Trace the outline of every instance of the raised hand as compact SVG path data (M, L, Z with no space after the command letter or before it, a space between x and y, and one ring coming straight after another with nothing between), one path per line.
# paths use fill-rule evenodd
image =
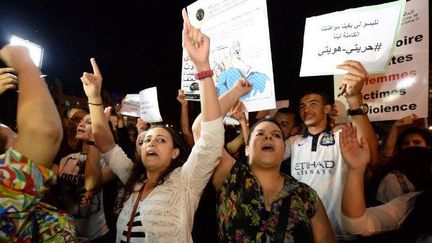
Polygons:
M331 110L329 114L332 119L334 119L339 115L338 112L336 105L337 104L333 104L331 107Z
M12 73L15 72L15 69L11 68L0 68L0 95L9 89L16 89L17 85L17 76Z
M122 103L120 102L118 103L116 103L114 109L116 115L120 115L120 112L122 107Z
M95 59L91 57L90 61L92 66L93 72L94 73L91 73L83 72L81 79L85 93L89 100L90 101L102 98L100 97L102 82L102 76L98 66ZM97 101L100 102L102 101Z
M408 125L411 125L417 118L418 120L418 116L415 114L411 114L396 121L394 124L395 127L400 127Z
M369 147L366 140L362 136L360 143L357 138L357 128L351 125L352 124L348 124L342 127L342 131L340 135L340 143L341 153L346 163L350 169L354 170L361 169L365 169L370 159L370 154Z
M338 69L342 69L348 71L344 76L340 88L341 92L340 95L345 95L343 96L348 97L360 95L363 86L366 80L367 76L367 72L359 61L347 60L342 64L337 66Z
M186 105L188 104L188 100L187 102L184 92L184 90L180 89L178 91L177 99L181 105Z
M8 66L13 68L17 71L22 68L27 68L31 66L36 67L30 56L30 53L27 47L21 46L17 46L7 45L0 49L0 57Z
M198 72L205 71L210 69L209 64L209 53L210 39L198 29L192 26L190 22L185 8L182 10L183 22L182 40L183 46L187 52L189 57L193 63Z
M252 83L251 83L246 79L239 79L232 88L233 89L235 89L239 96L237 97L241 97L249 92L253 87Z
M112 106L108 106L104 108L104 115L107 123L108 122L110 121L110 117L112 112Z
M238 100L229 113L230 116L240 121L244 120L245 121L246 121L246 117L245 115L246 109L243 102L239 100Z
M144 119L140 118L138 118L137 121L136 126L136 130L137 128L138 134L139 134L144 131L147 130L148 126Z
M247 119L244 112L243 112L236 111L232 113L231 117L239 121L247 121Z

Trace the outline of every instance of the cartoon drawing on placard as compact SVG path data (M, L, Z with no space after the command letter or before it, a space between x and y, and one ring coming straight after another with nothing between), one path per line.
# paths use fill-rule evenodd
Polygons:
M240 41L236 40L232 44L230 48L221 48L221 49L226 51L228 49L229 51L221 60L217 60L213 68L215 72L216 81L216 85L218 96L222 95L226 92L240 79L244 78L250 81L253 85L253 89L242 97L241 100L248 100L268 97L272 94L269 85L270 78L263 73L256 71L241 58L241 46Z

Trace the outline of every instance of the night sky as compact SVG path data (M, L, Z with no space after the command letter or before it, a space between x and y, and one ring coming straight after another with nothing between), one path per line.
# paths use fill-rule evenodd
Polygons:
M178 119L176 101L177 90L180 86L181 58L181 30L182 26L181 9L195 1L97 1L20 1L3 1L0 5L0 26L2 30L2 38L9 34L14 34L40 45L44 48L43 73L62 81L64 93L82 96L82 87L79 78L83 71L91 71L90 57L95 57L101 69L104 79L104 89L116 94L138 93L140 90L157 85L161 113L164 120ZM303 0L296 2L283 0L269 0L267 3L275 85L276 99L298 99L297 95L306 87L320 88L326 91L332 96L333 90L332 77L328 76L309 78L299 78L305 18L350 8L388 2L384 0L329 0L323 1Z

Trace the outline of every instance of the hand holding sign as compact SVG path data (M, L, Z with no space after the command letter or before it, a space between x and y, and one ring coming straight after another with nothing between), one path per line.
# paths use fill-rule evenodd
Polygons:
M348 71L344 76L340 88L341 92L338 96L343 95L348 98L349 97L359 95L367 77L367 72L361 63L356 61L351 60L347 60L342 64L337 66L337 68Z
M17 78L18 77L14 74L12 74L16 71L12 68L0 68L0 95L9 89L14 89L16 88L18 83Z
M417 118L418 120L418 116L415 114L411 114L409 115L404 117L396 121L394 124L395 127L401 127L413 124L413 123Z

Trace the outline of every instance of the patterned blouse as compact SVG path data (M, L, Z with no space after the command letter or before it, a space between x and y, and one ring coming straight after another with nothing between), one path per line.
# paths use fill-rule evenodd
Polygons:
M38 242L76 242L75 235L75 224L73 219L64 212L59 211L54 207L41 202L44 193L47 189L47 185L53 182L55 177L52 171L38 164L14 150L9 150L4 154L0 156L0 242L34 242L36 237Z
M283 199L290 195L291 200L284 242L304 242L313 241L313 237L311 227L311 219L316 213L318 196L314 190L305 184L298 181L289 175L283 174L285 178L283 190L279 193L278 197L271 205L271 211L265 210L264 197L262 188L257 179L250 170L249 166L236 162L224 184L217 191L217 196L218 204L217 208L218 218L218 237L220 242L273 242L278 222L279 214Z

